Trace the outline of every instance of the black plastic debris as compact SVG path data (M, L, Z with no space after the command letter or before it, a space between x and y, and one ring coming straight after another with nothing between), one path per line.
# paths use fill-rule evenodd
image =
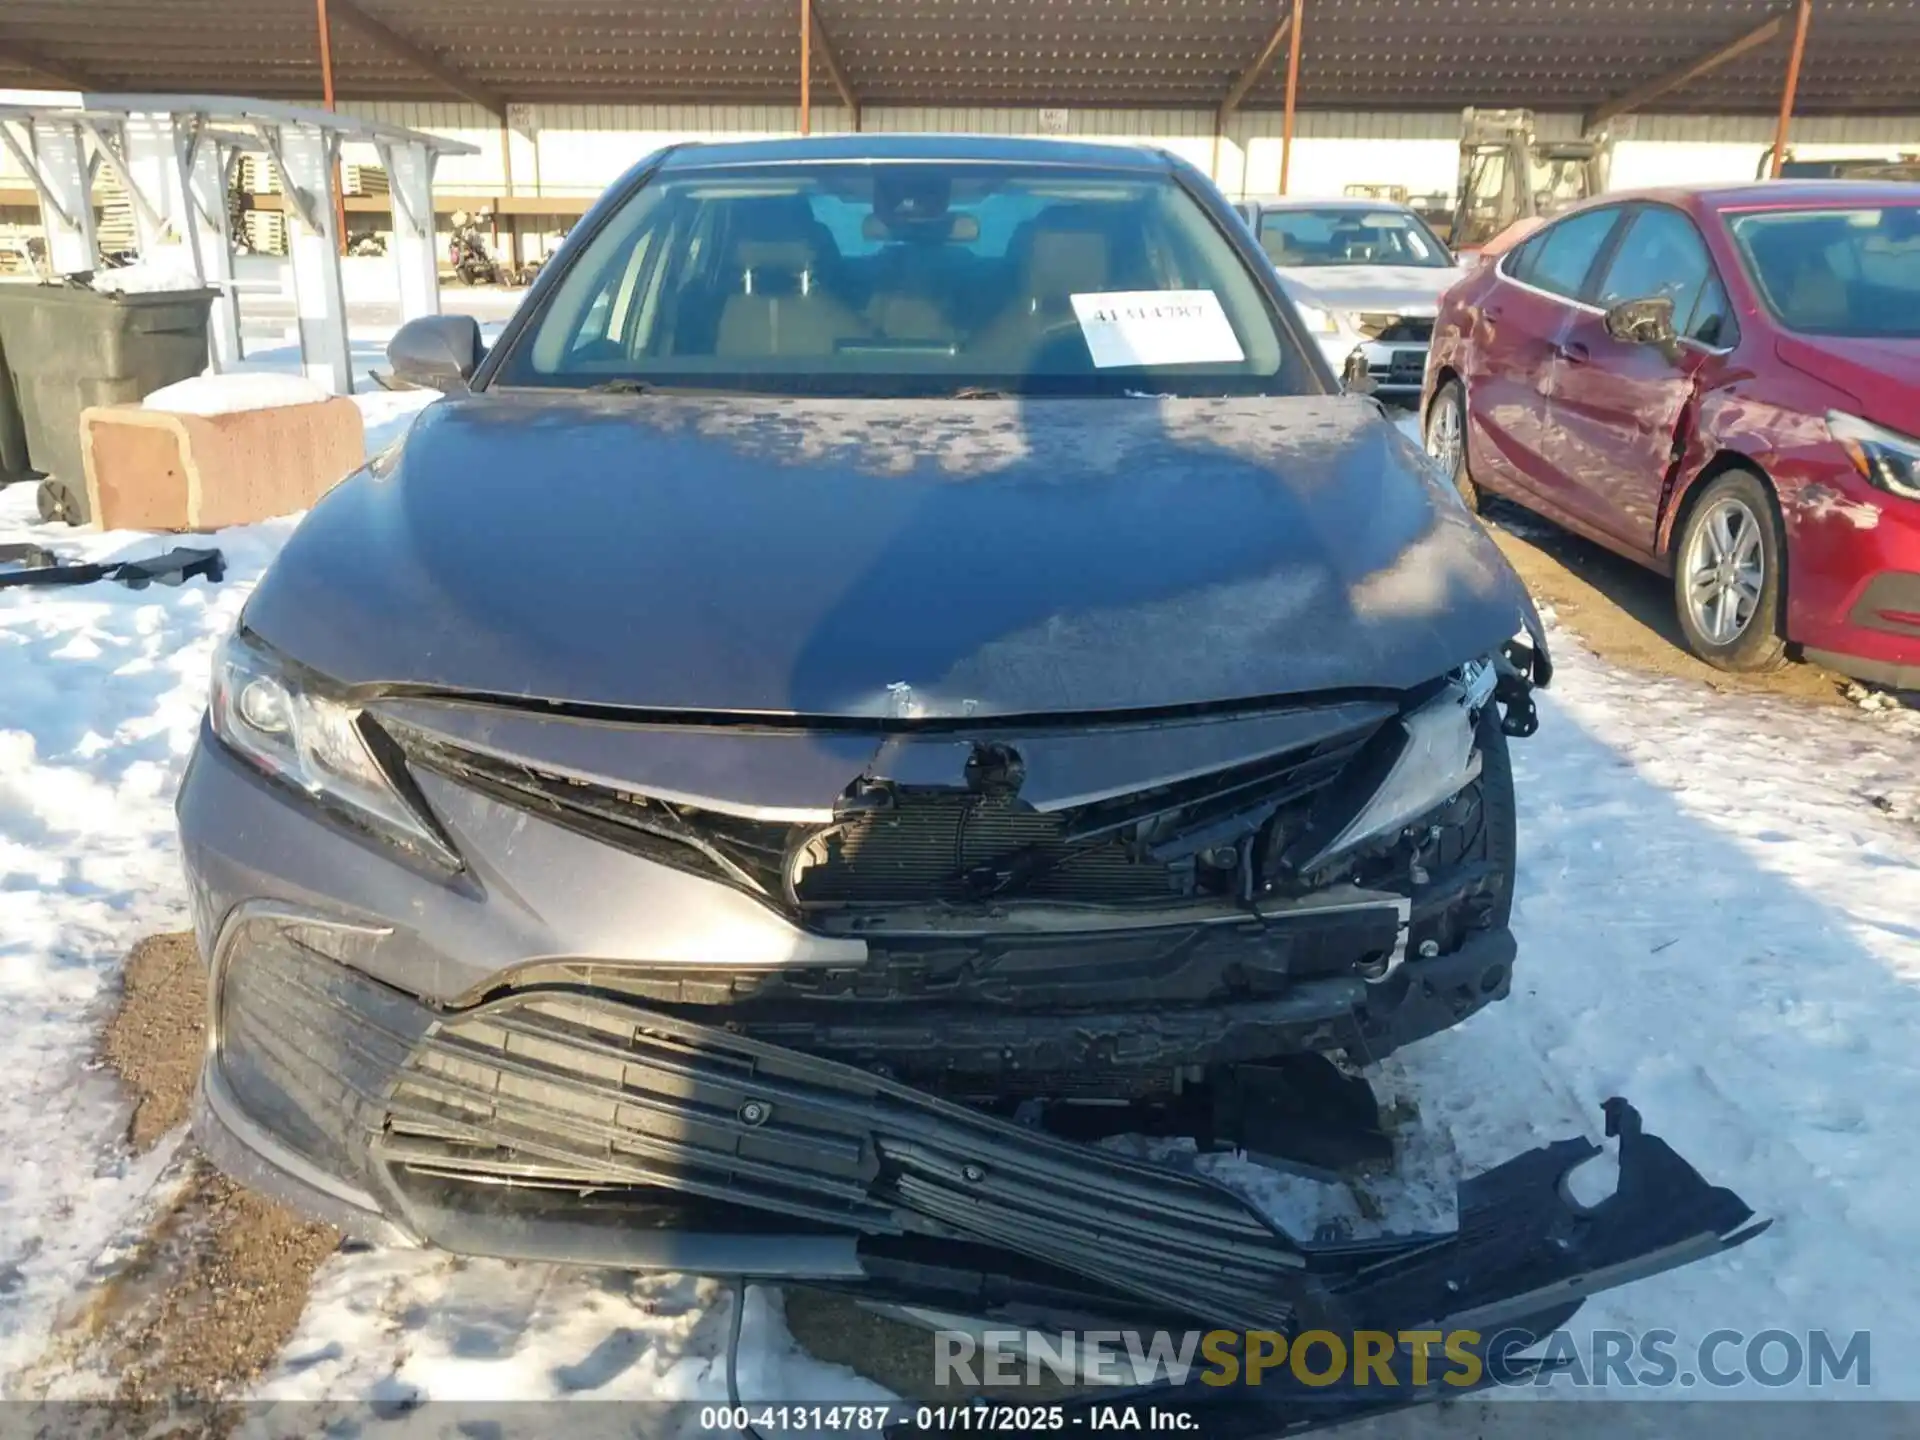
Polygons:
M196 576L214 584L225 577L224 557L220 549L178 547L156 556L124 561L70 564L44 548L29 544L0 546L0 589L18 587L42 587L80 585L108 580L138 591L153 583L175 587Z

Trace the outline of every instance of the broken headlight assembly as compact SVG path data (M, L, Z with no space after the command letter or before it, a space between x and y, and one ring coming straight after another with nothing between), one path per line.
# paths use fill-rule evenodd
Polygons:
M1492 661L1477 661L1454 673L1435 697L1403 715L1359 762L1369 771L1349 793L1366 797L1343 813L1320 814L1288 859L1298 873L1314 874L1369 841L1390 836L1471 785L1481 774L1482 760L1476 733L1480 713L1493 696L1497 678Z
M208 721L215 736L232 752L270 776L356 824L446 869L460 869L461 861L418 803L403 792L405 781L376 755L374 735L357 707L316 687L313 679L238 631L221 650L215 662Z

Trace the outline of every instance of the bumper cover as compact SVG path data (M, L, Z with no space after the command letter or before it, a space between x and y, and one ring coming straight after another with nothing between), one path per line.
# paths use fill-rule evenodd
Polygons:
M1765 1227L1736 1195L1710 1186L1617 1100L1608 1105L1608 1128L1620 1137L1620 1188L1606 1203L1584 1210L1565 1196L1562 1180L1597 1148L1576 1138L1527 1153L1461 1186L1457 1233L1358 1242L1314 1243L1284 1234L1234 1193L1198 1173L1073 1143L848 1066L576 986L529 987L458 1012L432 1008L312 952L264 946L229 955L213 977L217 1048L204 1077L195 1129L222 1168L372 1240L408 1239L463 1253L822 1282L991 1311L996 1293L1057 1294L1062 1313L1181 1316L1245 1330L1496 1328L1740 1243Z

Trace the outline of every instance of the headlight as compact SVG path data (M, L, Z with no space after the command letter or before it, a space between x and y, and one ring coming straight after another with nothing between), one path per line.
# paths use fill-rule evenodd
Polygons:
M451 869L462 863L430 821L405 797L370 747L359 709L319 693L261 646L235 634L216 658L209 717L214 734L231 750L269 774L400 845Z
M1477 779L1483 766L1476 735L1476 714L1491 698L1497 676L1490 662L1478 662L1463 669L1434 700L1400 719L1401 741L1365 803L1298 867L1303 874L1315 871L1367 840L1391 834L1434 809Z
M1296 302L1295 307L1305 327L1310 333L1332 335L1340 333L1342 317L1334 310L1302 302Z
M1863 478L1880 490L1911 500L1920 500L1920 441L1837 410L1826 415L1827 426L1834 440L1842 446Z

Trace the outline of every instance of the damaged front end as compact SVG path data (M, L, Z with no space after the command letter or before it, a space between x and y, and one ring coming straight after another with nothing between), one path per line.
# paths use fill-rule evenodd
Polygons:
M371 710L441 814L475 798L738 894L846 958L774 965L718 955L532 961L461 995L472 1002L510 986L569 985L611 994L1008 1113L1029 1100L1106 1105L1177 1099L1232 1082L1224 1067L1330 1052L1370 1062L1508 993L1514 801L1505 736L1531 730L1530 687L1547 674L1544 652L1519 643L1404 697L1347 695L1270 710L1015 726L950 723L847 733L730 726L665 729L586 724L548 714L423 700L386 700Z
M1530 689L1547 678L1545 652L1518 643L1404 696L1343 694L1247 713L1129 717L1121 722L887 727L854 735L795 727L655 724L427 697L378 698L356 723L367 754L342 748L327 706L255 646L217 687L214 724L315 716L336 773L351 755L356 810L400 834L399 813L366 790L382 769L436 838L368 881L364 836L343 807L298 839L313 894L359 894L349 913L274 890L271 835L294 800L249 771L229 744L202 744L179 802L210 973L211 1044L196 1128L219 1164L355 1232L471 1254L790 1280L1027 1324L1207 1325L1262 1332L1511 1328L1565 1313L1586 1294L1738 1244L1757 1228L1746 1205L1705 1181L1615 1104L1622 1182L1611 1200L1582 1208L1562 1182L1594 1148L1576 1139L1522 1156L1462 1186L1453 1234L1293 1235L1196 1162L1220 1150L1318 1175L1385 1153L1362 1082L1332 1075L1326 1052L1365 1062L1504 995L1512 959L1513 800L1505 741L1532 728ZM523 932L624 884L632 889L600 928ZM1185 1159L1143 1160L1098 1142L1141 1133L1195 1140ZM298 721L282 735L282 766L313 752ZM709 953L723 932L752 963Z
M1522 1154L1460 1186L1453 1233L1363 1237L1293 1234L1192 1162L1146 1160L932 1095L926 1090L580 984L543 979L458 1011L424 1004L362 975L353 948L380 942L304 916L256 907L228 929L216 966L217 1052L205 1075L197 1131L218 1162L244 1179L316 1209L308 1184L323 1176L335 1219L459 1253L772 1279L846 1290L873 1300L1033 1328L1216 1329L1275 1336L1436 1333L1512 1349L1562 1323L1588 1295L1737 1246L1765 1227L1736 1195L1708 1184L1617 1099L1607 1104L1607 1134L1618 1138L1618 1188L1589 1206L1572 1199L1566 1177L1599 1148L1577 1137ZM1271 1433L1278 1413L1290 1424L1435 1394L1288 1390L1282 1377L1262 1392L1187 1393L1224 1424L1208 1433Z

